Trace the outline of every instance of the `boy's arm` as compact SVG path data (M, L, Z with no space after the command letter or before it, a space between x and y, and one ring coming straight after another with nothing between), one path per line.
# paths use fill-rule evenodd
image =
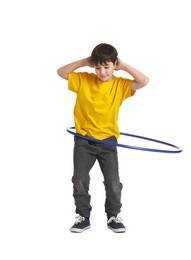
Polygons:
M93 67L93 63L92 65L91 60L89 56L88 58L86 58L73 62L62 67L57 70L58 75L63 78L67 80L68 80L68 75L72 72L79 68L86 66Z
M125 63L119 59L118 58L116 70L121 70L125 71L131 75L134 79L133 79L131 88L134 90L140 89L141 88L148 84L149 80L147 76L146 76L142 73L136 69Z

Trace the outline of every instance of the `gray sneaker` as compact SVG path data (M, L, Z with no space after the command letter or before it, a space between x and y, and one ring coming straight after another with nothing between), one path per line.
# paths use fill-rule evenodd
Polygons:
M127 230L126 229L122 222L122 219L118 217L114 217L114 216L110 218L107 223L108 228L112 230L113 232L118 233L123 233Z
M85 217L83 217L79 215L79 216L76 217L76 220L74 224L71 228L70 231L76 233L81 233L87 229L91 228L90 227L90 222L89 218Z

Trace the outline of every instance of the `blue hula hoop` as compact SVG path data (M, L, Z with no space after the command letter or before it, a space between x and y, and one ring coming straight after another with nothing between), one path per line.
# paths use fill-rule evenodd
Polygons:
M169 143L155 139L142 136L138 135L131 134L122 132L120 132L120 135L128 136L141 139L147 140L149 141L158 143L175 148L177 150L165 150L149 148L134 146L117 143L97 139L86 136L83 136L71 130L71 129L75 129L75 127L69 127L66 129L68 133L72 134L72 135L80 137L80 138L99 143L112 146L116 146L125 148L139 150L152 152L167 153L179 153L183 151L177 146L170 143Z

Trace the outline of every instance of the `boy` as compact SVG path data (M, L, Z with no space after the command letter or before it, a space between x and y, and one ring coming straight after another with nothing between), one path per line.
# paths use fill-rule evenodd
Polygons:
M117 143L120 134L117 122L119 110L120 106L125 99L134 95L135 91L143 87L148 84L148 78L138 70L130 66L118 58L118 52L111 44L101 43L95 47L89 57L73 62L58 69L57 74L68 81L68 89L76 93L77 95L74 111L75 127L77 133L81 135ZM86 140L76 136L74 138L75 143L74 148L74 170L72 179L73 185L73 193L76 209L76 213L79 214L75 222L69 231L79 233L90 228L90 214L91 210L89 188L90 177L89 172L97 159L103 175L106 194L105 203L105 210L107 217L107 226L113 231L117 233L126 231L121 218L117 217L121 210L121 196L122 184L120 181L118 169L118 158L116 146L110 146ZM131 79L113 76L115 70L122 70L130 74L133 78ZM95 69L95 73L79 72L75 72L75 70L84 66L88 66Z

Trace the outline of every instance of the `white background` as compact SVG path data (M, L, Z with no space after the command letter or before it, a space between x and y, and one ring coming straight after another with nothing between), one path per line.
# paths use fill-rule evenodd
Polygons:
M89 0L19 1L7 0L0 3L0 12L0 144L0 260L25 259L46 260L103 258L111 259L148 260L191 259L191 208L191 175L190 158L191 151L190 134L190 50L190 14L189 1L169 0L155 1L147 0L120 1ZM138 91L135 96L122 104L119 119L120 131L147 136L172 143L182 148L184 152L176 154L155 153L119 148L120 176L123 184L122 209L121 216L127 229L126 234L115 234L107 229L104 208L104 200L105 196L102 175L97 164L92 170L90 191L92 199L91 229L81 234L71 234L69 230L75 219L75 210L73 201L71 180L73 168L72 160L73 144L73 136L66 132L66 128L73 125L73 109L76 95L67 91L67 82L57 76L57 69L67 63L89 56L93 48L101 42L110 43L116 47L122 60L140 70L148 76L150 81L146 87ZM128 143L128 138L126 137L119 142ZM115 75L124 75L121 71Z

